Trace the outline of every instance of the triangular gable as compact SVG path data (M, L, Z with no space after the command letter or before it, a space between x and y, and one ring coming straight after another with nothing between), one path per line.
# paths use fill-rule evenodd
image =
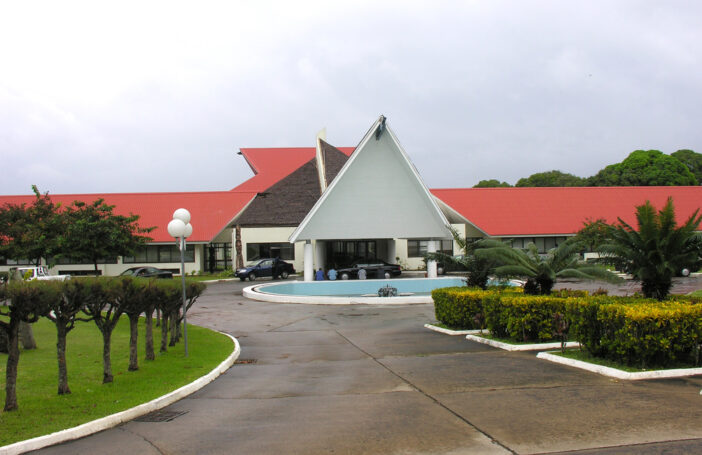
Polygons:
M290 242L317 239L427 238L442 239L451 237L447 221L391 129L385 125L385 120L382 116L374 124L330 185L289 239Z

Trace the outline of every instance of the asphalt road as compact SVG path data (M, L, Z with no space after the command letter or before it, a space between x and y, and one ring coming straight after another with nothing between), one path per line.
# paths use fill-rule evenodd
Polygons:
M702 453L702 376L680 379L624 382L536 359L534 353L509 353L424 329L423 324L433 320L433 305L381 306L313 306L252 302L241 297L242 282L212 284L188 316L190 322L230 333L240 340L244 364L238 364L205 388L165 410L185 412L169 422L131 422L92 436L36 452L44 454L443 454L562 453L603 454L677 454Z

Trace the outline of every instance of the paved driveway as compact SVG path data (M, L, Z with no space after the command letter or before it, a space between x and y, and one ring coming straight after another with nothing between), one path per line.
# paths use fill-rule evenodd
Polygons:
M241 359L253 362L237 365L204 389L166 409L187 412L169 422L132 422L80 440L37 452L56 454L91 454L122 453L145 454L463 454L538 453L566 451L611 454L640 453L702 453L702 377L681 379L623 382L540 360L530 353L508 353L424 329L422 324L433 319L433 305L386 306L309 306L252 302L241 297L242 282L212 284L189 316L189 321L227 332L239 338L242 348Z

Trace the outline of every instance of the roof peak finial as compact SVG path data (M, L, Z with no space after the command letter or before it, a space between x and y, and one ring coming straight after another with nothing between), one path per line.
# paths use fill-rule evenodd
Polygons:
M379 140L386 128L386 120L387 120L385 116L381 114L379 118L379 125L376 131L376 135L375 136L376 140Z

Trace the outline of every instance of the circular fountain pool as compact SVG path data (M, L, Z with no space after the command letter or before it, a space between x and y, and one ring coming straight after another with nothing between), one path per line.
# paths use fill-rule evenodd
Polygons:
M458 277L444 277L440 278L417 278L323 281L316 281L308 282L302 281L280 282L255 285L243 289L243 295L254 300L283 303L332 304L409 304L432 303L431 294L432 289L465 285L465 279ZM397 289L397 297L378 297L378 290L386 286L390 286Z

